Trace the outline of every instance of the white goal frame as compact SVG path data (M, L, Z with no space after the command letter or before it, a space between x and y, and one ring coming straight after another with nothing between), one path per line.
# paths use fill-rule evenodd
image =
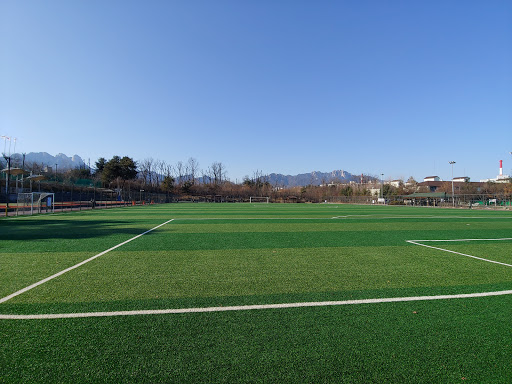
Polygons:
M250 199L250 203L269 203L269 199L270 199L268 196L264 197L252 197L251 195Z
M55 205L55 193L37 192L33 192L29 193L18 193L17 198L17 204L16 213L18 216L21 209L23 215L27 208L30 208L30 215L34 215L34 208L36 209L36 213L41 213L43 207L48 212L54 213ZM50 205L47 203L50 202Z

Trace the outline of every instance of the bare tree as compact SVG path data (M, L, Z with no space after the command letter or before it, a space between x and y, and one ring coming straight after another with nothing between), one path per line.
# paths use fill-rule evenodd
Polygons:
M152 185L153 179L153 172L154 160L151 158L147 158L139 162L140 175L142 179L144 185Z
M160 183L162 182L165 175L166 168L166 164L165 161L161 160L156 160L155 163L154 171L156 187L159 187Z
M212 181L214 185L221 185L225 180L226 175L226 171L224 165L220 162L213 162L210 168Z
M185 166L184 165L182 161L178 161L175 168L176 174L176 178L180 187L182 186L184 179Z
M173 175L174 171L173 165L165 163L165 169L163 170L163 174L168 177L171 177Z
M199 164L195 158L190 157L188 160L186 167L187 172L190 177L192 184L195 184L196 176L198 174L199 168Z

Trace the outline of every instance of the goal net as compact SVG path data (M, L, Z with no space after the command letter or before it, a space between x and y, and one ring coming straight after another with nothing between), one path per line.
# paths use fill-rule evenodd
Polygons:
M269 203L269 197L250 197L250 203Z
M50 212L54 213L54 206L55 200L54 193L33 192L31 193L19 193L17 197L17 214L29 214Z

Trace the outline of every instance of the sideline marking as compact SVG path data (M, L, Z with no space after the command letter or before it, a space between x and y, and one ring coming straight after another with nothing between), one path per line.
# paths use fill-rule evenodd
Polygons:
M422 242L450 242L473 241L495 241L512 240L512 238L500 238L496 239L466 239L444 240L406 240L406 242L417 245L446 252L452 253L471 258L491 263L493 263L509 267L512 267L512 265L505 263L483 258L475 256L454 251L437 247L431 246L424 244L419 243Z
M236 311L274 309L312 307L349 305L400 302L425 301L467 298L471 298L497 296L508 295L512 294L512 290L501 291L477 293L430 296L402 297L352 300L340 301L308 302L273 304L252 305L238 306L215 307L148 310L118 311L112 312L97 312L75 313L51 314L15 315L14 314L0 315L0 320L4 319L11 320L46 319L80 318L101 317L124 316L147 315L170 314L201 313Z
M75 265L61 271L44 279L24 288L5 297L0 299L0 303L5 302L19 295L32 289L53 279L64 274L85 264L113 250L134 240L164 225L174 220L175 219L171 219L159 225L125 241L109 249L98 254Z

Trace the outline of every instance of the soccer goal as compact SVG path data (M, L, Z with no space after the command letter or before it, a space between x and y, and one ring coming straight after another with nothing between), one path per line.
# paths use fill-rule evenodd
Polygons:
M250 203L269 203L269 197L250 197Z
M31 193L18 193L17 198L17 215L22 214L30 214L46 212L54 212L54 206L55 198L54 193L33 192Z

